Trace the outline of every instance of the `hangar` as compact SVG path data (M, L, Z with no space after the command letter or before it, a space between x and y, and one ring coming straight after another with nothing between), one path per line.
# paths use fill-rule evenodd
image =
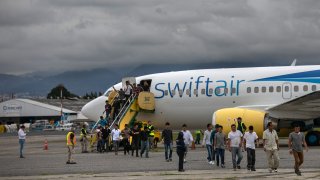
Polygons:
M77 119L78 112L67 109L56 106L51 105L28 99L10 99L12 100L5 101L0 103L0 122L7 124L13 124L32 123L38 120L46 119L50 121L57 121L61 120L61 113L65 120L72 120Z

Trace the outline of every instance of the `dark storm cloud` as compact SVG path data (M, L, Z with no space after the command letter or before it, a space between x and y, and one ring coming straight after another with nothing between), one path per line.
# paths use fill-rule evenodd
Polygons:
M18 74L36 71L64 71L78 69L90 69L98 67L109 67L130 66L142 64L157 64L214 63L234 63L238 64L252 62L253 65L262 66L268 61L269 65L281 65L289 63L294 58L299 59L299 64L319 64L320 30L320 1L310 1L288 0L284 1L248 0L229 1L221 0L204 0L200 1L182 0L174 1L168 0L158 1L148 0L134 1L130 0L112 1L63 0L41 1L32 0L28 1L8 1L0 1L0 72Z

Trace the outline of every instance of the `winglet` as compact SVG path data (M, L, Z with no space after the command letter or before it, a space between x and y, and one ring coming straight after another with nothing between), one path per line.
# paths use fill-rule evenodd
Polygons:
M297 59L294 59L292 63L291 62L291 66L296 66Z

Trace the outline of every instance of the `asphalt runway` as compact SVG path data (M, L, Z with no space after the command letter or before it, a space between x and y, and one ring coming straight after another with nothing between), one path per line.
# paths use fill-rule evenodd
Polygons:
M80 144L77 145L75 157L77 164L71 165L66 165L67 155L67 150L65 142L65 135L48 135L42 135L28 136L26 142L25 151L25 159L19 159L19 146L17 136L0 136L0 179L5 179L17 177L17 179L26 179L33 176L39 177L56 175L51 177L57 177L69 174L88 175L108 173L118 174L117 175L130 173L167 172L172 172L176 173L177 169L177 155L174 148L172 162L166 162L164 157L163 144L158 144L159 148L149 153L150 158L134 157L130 155L125 156L122 150L117 157L113 152L105 153L96 153L80 154ZM224 174L232 173L243 174L247 174L246 165L246 152L243 153L244 157L241 163L242 170L232 172L231 153L226 151L226 169L222 169L214 165L209 165L206 160L207 154L206 149L199 146L195 150L189 150L185 166L186 172L210 171L217 172ZM305 161L302 167L302 172L320 173L320 147L311 147L309 152L305 152ZM280 164L279 173L292 174L294 162L293 157L288 153L288 149L285 145L287 140L282 140L282 146L279 153L280 157ZM267 173L267 166L266 155L262 148L256 149L256 164L257 172ZM49 150L43 150L43 143L46 138L49 144ZM315 174L316 179L320 179L320 174Z

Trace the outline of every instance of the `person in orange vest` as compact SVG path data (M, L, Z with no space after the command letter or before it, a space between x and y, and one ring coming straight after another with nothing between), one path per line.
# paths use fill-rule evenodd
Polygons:
M71 128L70 133L69 131L66 137L68 150L68 162L67 160L66 164L75 164L77 163L73 160L72 155L73 153L74 155L75 150L74 150L76 143L76 137L74 132L75 132L74 128Z

